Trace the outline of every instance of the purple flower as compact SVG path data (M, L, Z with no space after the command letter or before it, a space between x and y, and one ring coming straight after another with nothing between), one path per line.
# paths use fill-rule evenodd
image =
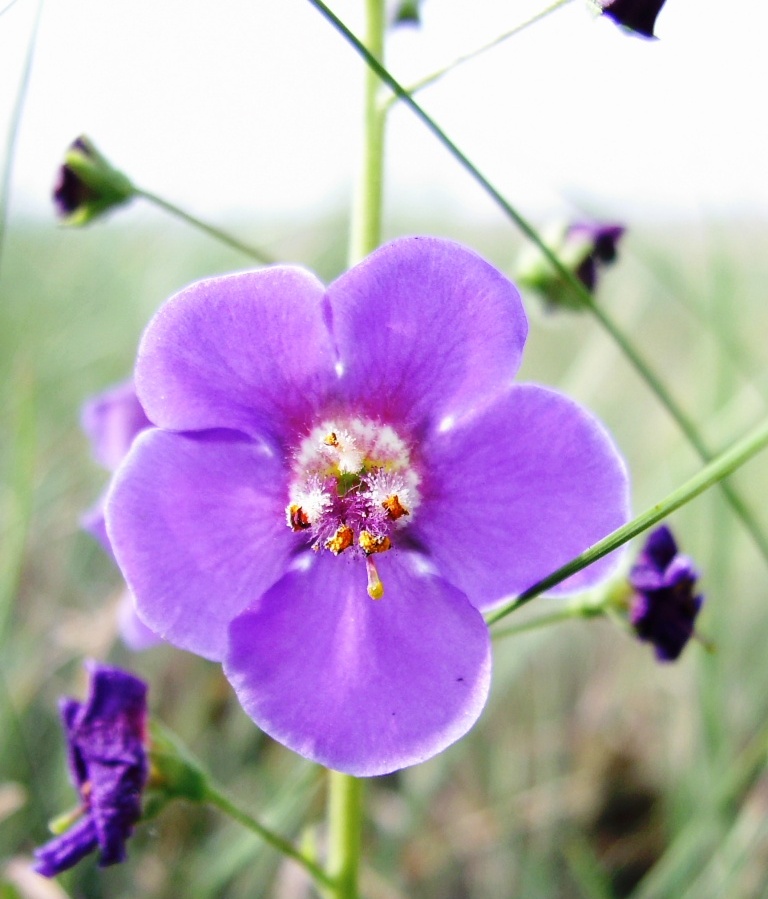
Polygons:
M126 856L125 844L141 814L141 797L148 770L146 749L146 683L123 670L91 662L87 664L91 679L89 698L84 704L72 699L61 700L60 711L67 738L70 774L81 800L78 820L71 828L35 851L36 871L45 876L52 877L71 867L91 852L99 850L99 866L107 866L124 860Z
M618 24L638 34L648 38L654 38L654 28L656 19L666 0L598 0L602 13Z
M135 437L143 430L152 426L137 397L132 381L127 381L111 388L92 398L84 404L81 420L83 430L90 441L94 458L109 471L114 471L127 453ZM129 591L125 591L121 599L118 614L118 627L124 643L132 650L139 651L155 645L161 641L137 616L133 598ZM107 534L104 518L104 501L102 497L82 518L81 524L101 545L108 554L113 557L112 547Z
M703 596L694 594L698 574L691 560L680 553L670 530L664 525L652 532L630 572L629 581L636 593L631 610L631 621L639 638L654 645L657 658L661 661L672 661L678 658L686 644L693 634L695 621L703 602Z
M528 328L516 287L466 247L434 238L403 238L379 249L326 288L309 271L280 266L195 283L169 300L150 323L140 345L135 379L142 404L157 427L140 434L115 477L107 504L107 525L116 555L144 620L173 644L221 662L247 713L266 732L301 754L333 768L360 776L381 774L427 759L463 735L480 715L490 683L490 644L481 611L522 590L623 522L628 513L626 468L602 426L566 397L536 385L513 385ZM564 590L592 585L613 566L609 560L575 576Z
M87 137L81 136L71 144L66 153L64 162L58 171L53 193L53 202L57 215L66 225L84 225L113 208L129 201L135 195L135 189L126 176L114 168L98 151Z

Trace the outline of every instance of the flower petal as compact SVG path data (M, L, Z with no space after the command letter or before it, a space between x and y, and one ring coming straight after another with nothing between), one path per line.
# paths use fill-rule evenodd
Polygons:
M628 520L628 475L622 459L602 425L574 402L556 392L534 385L517 385L490 406L451 429L433 435L424 450L426 476L423 485L423 502L411 527L412 537L428 548L442 575L461 588L478 608L487 609L505 597L522 592ZM614 554L571 577L552 592L565 592L587 587L604 577L617 563Z
M162 642L161 638L140 619L136 610L135 601L130 591L124 590L118 606L117 620L120 637L127 648L135 652L139 652L153 647Z
M284 523L285 489L281 461L266 447L232 432L209 432L199 435L181 435L151 429L140 436L115 476L106 506L107 527L114 554L136 599L138 613L145 624L169 642L209 658L220 658L224 651L228 622L283 574L295 537Z
M137 397L131 380L117 385L91 398L84 404L81 415L82 429L90 441L94 458L108 470L115 470L129 449L137 434L151 425Z
M35 862L34 869L37 873L47 877L54 877L71 867L98 847L98 841L95 823L91 816L85 816L72 827L61 835L55 837L45 844L34 851Z
M151 321L141 341L136 370L136 387L147 414L159 427L174 430L195 430L224 427L255 434L287 427L304 427L337 378L334 369L335 358L324 319L323 286L312 274L302 269L284 266L208 279L191 285L167 301Z
M377 562L386 593L380 601L368 598L363 560L338 558L323 552L302 569L292 570L251 607L232 622L225 671L247 713L266 732L295 751L326 766L361 777L382 774L428 759L462 736L477 719L487 696L490 673L490 645L487 629L480 615L454 586L422 569L411 554L379 556Z
M377 417L412 425L439 421L447 415L456 416L486 400L509 384L518 369L527 332L527 322L517 290L509 280L471 250L445 239L408 237L386 244L327 288L333 316L333 330L343 368L342 391L352 407Z

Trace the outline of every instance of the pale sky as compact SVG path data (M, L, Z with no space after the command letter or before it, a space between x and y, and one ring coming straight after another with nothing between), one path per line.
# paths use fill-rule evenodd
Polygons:
M51 182L66 145L80 133L87 133L107 156L136 182L206 217L308 213L329 202L346 203L358 155L362 62L305 0L45 0L14 171L11 210L48 213ZM569 212L571 202L611 217L668 215L702 217L728 212L768 214L768 52L768 4L763 0L668 0L658 19L656 43L628 37L604 17L594 18L584 0L574 2L418 95L427 110L507 197L535 217ZM393 33L387 62L395 75L407 84L509 29L546 5L526 0L424 0L424 26ZM491 204L407 109L398 109L389 121L388 202L462 213L473 219L497 215ZM7 131L37 0L18 0L0 16L0 127ZM359 27L362 0L333 0L333 10Z

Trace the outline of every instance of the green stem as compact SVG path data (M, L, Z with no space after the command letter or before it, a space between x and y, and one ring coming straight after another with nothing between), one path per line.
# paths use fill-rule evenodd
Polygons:
M658 522L733 472L768 446L768 418L762 423L663 500L650 508L625 525L617 529L571 561L523 592L514 600L491 613L486 619L489 625L493 624L566 579L619 547Z
M663 385L650 366L639 354L613 321L595 304L589 291L544 242L534 228L476 167L408 92L368 50L365 46L333 12L320 0L308 0L367 63L376 74L417 117L519 229L541 252L564 281L576 299L593 314L626 354L628 359L695 448L701 459L706 462L712 458L694 426ZM726 485L721 485L732 507L750 533L764 558L768 563L768 542L742 500Z
M328 887L333 885L330 877L321 867L295 847L290 841L271 831L245 811L240 808L209 782L207 781L204 800L254 833L279 852L295 861L307 871L317 884Z
M357 899L361 848L361 838L363 815L363 780L329 769L329 795L328 804L329 848L327 874L332 884L331 890L326 890L327 899Z
M135 195L144 199L176 217L201 230L230 247L248 256L261 264L270 264L276 261L261 249L243 242L224 231L201 220L177 206L162 198L150 192L134 186Z
M556 0L553 3L538 13L487 43L466 54L461 55L449 64L414 83L405 90L411 96L440 79L445 75L465 63L474 59L497 46L531 26L572 1L573 0ZM387 109L397 101L398 95L388 97L385 107Z
M376 71L368 65L365 73L364 96L364 130L363 155L358 187L354 195L350 229L349 266L353 265L378 247L381 242L384 154L386 112L378 107L377 98L381 83ZM373 58L383 64L385 17L384 4L379 0L366 0L366 48Z
M562 607L531 619L494 630L492 636L495 641L577 618L586 619L603 616L605 613L603 597L597 602L591 597L586 598L580 597L573 600Z

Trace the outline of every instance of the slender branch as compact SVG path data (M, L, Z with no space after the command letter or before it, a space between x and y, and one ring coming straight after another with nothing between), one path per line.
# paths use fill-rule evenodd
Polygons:
M768 446L768 418L765 421L665 498L625 525L617 529L568 563L527 589L516 598L488 615L486 620L489 625L500 620L566 579L619 547L658 522L736 470Z
M378 76L417 117L530 241L534 243L561 277L576 299L593 314L626 354L628 360L678 425L703 461L708 462L713 457L700 437L696 428L647 363L608 315L595 304L589 291L544 242L534 228L476 167L408 92L370 52L349 28L320 0L308 0L363 58ZM726 485L721 485L727 499L753 538L764 559L768 562L768 541L742 500Z
M272 264L275 260L260 248L245 243L224 231L201 220L177 206L162 198L148 191L135 187L134 194L148 201L167 212L210 235L221 242L263 264Z
M293 860L303 867L318 884L328 887L333 885L332 880L326 872L311 859L306 856L288 840L268 829L248 813L239 807L209 782L206 782L205 801L206 801L258 836L275 849L287 857Z
M549 15L553 12L573 1L571 0L557 0L533 16L485 44L468 53L461 55L449 64L414 83L405 89L411 96L436 82L444 76L461 65L476 58L518 34ZM397 101L398 95L388 97L385 107L387 109Z

